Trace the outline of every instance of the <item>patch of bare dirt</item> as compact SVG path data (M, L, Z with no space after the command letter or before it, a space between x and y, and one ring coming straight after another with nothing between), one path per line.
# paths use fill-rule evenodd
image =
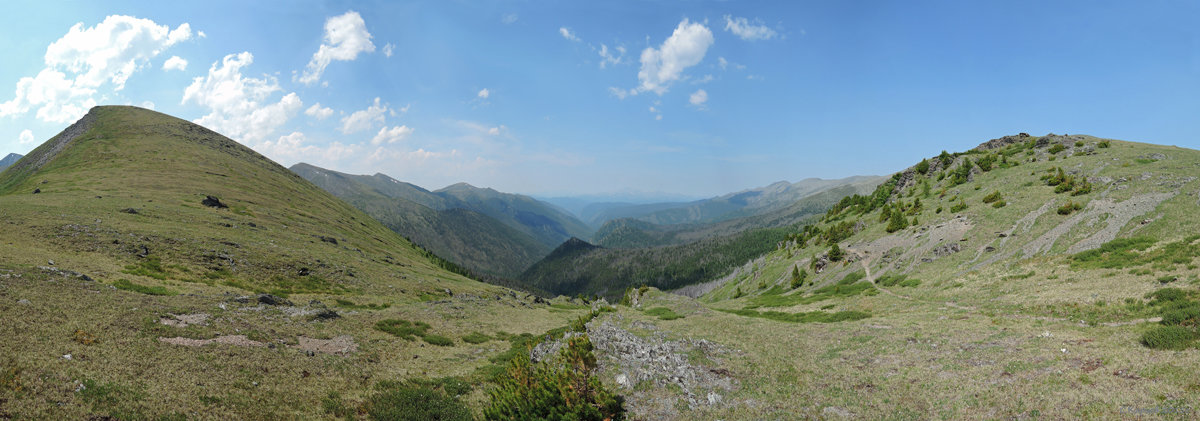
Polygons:
M248 347L266 347L266 343L250 340L244 335L227 335L209 339L196 339L180 337L169 338L161 337L157 338L161 342L177 345L193 347L198 347L216 343L217 344L223 344Z
M293 347L309 352L320 353L334 355L345 356L357 351L358 347L351 336L347 335L342 335L329 340L309 338L302 336L298 337L299 344Z
M190 325L207 325L207 321L211 316L205 313L198 313L194 314L176 315L172 314L167 317L161 318L159 322L164 325L181 328L185 328Z

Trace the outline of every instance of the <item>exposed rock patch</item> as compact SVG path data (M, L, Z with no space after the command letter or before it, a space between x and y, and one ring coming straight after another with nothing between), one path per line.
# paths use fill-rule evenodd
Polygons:
M244 335L227 335L209 339L195 339L180 337L169 338L161 337L157 338L161 342L177 345L193 347L198 347L213 344L223 344L247 347L266 347L266 343L250 340Z
M305 351L334 355L345 356L350 354L356 352L358 348L352 337L348 335L342 335L329 340L309 338L304 336L297 337L299 344L292 347Z
M600 372L614 373L618 387L627 398L626 404L632 414L649 419L661 419L677 417L676 405L683 402L690 408L720 406L729 402L723 397L736 387L736 382L727 370L693 364L689 355L701 355L701 359L719 363L720 357L729 353L724 347L706 340L668 340L653 324L634 322L635 326L654 332L646 337L639 336L619 327L610 321L596 319L587 325L587 332L595 348ZM661 392L670 389L669 385L678 386L684 396L664 397ZM653 386L647 388L645 382Z
M206 325L210 315L205 313L199 313L195 314L175 315L174 314L170 315L171 317L160 318L160 324L181 328L185 328L190 325Z

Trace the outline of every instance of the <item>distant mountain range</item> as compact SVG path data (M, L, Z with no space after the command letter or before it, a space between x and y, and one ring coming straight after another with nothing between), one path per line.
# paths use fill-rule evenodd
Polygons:
M570 237L590 237L591 230L572 216L550 205L525 196L498 192L488 188L477 188L462 182L434 192L381 174L369 175L350 175L302 163L291 167L292 171L379 220L390 228L439 255L475 271L500 276L514 276L540 259L554 247Z
M606 222L622 218L632 218L661 225L716 222L766 213L785 208L804 198L828 189L846 185L865 187L868 191L883 181L885 177L873 176L856 176L831 180L811 178L794 183L782 181L763 187L755 188L706 199L687 202L667 202L640 204L620 203L595 203L582 207L580 217L593 227L600 227Z
M2 159L0 159L0 171L1 171L15 163L24 156L19 154L14 153L10 153Z

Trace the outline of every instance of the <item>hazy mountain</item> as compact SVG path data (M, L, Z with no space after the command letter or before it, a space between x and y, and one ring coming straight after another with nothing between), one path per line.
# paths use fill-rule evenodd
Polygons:
M456 200L447 199L411 184L400 182L384 175L350 175L301 163L290 168L294 172L377 219L393 230L437 254L474 271L502 276L515 276L549 252L550 248L527 234L510 227L491 217L472 210L446 206ZM417 198L425 203L414 202L404 197Z
M765 213L787 207L803 198L827 189L847 185L870 189L885 178L877 176L855 176L846 178L830 180L812 178L793 183L782 181L763 187L741 191L707 199L683 203L671 202L621 206L616 204L607 204L584 209L585 221L596 226L611 220L623 218L633 218L661 225L714 222Z
M22 155L14 153L10 153L2 159L0 159L0 171L10 166L15 163L22 158Z

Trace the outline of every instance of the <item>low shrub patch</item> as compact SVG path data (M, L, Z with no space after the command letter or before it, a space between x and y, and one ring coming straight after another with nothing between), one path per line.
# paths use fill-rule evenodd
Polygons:
M685 317L676 313L672 310L668 308L664 307L654 307L656 308L651 308L644 311L645 314L657 317L661 320L673 320Z
M157 286L151 287L137 284L125 279L120 279L113 283L113 286L118 289L150 295L163 296L172 295L176 295L177 293L161 286Z

